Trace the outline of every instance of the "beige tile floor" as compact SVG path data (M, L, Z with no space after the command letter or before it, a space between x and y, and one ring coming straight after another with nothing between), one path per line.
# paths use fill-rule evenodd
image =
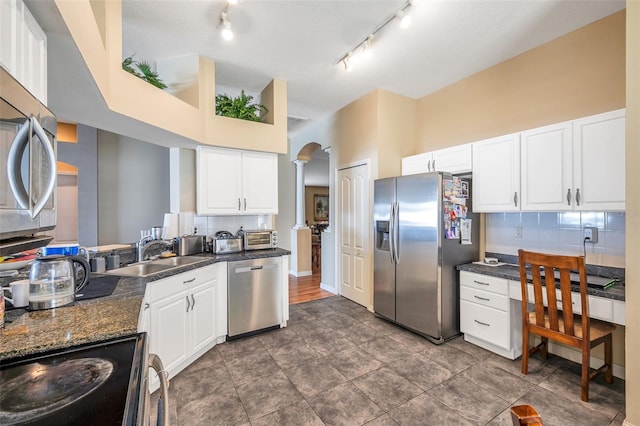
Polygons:
M173 379L170 388L170 411L173 424L182 425L483 425L511 425L509 406L526 403L533 405L541 415L545 425L621 425L624 418L624 381L616 379L611 386L598 379L591 386L589 403L580 402L580 370L577 364L552 356L546 361L534 357L530 362L530 374L520 375L520 362L506 359L457 338L439 346L376 317L360 306L338 296L291 306L291 320L286 328L218 345Z

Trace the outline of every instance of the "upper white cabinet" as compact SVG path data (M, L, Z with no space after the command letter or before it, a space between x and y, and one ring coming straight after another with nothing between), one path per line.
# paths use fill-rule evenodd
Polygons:
M520 210L520 134L516 133L479 142L473 143L473 188L472 192L473 202L473 210L477 212L503 212Z
M575 194L572 182L572 122L565 122L523 132L521 136L521 168L522 210L537 210L560 211L572 209L572 201Z
M625 210L625 110L618 110L569 122L562 123L522 132L521 140L522 190L522 210L531 211L604 210Z
M472 148L471 143L457 146L402 158L402 175L408 175L420 173L439 171L447 172L455 174L469 172L472 170Z
M36 97L45 105L47 102L47 41L46 36L31 13L21 0L1 0L0 5L0 64Z
M575 208L579 210L625 210L625 204L625 110L622 109L573 121L573 175Z
M278 214L278 178L277 155L270 153L246 151L206 147L198 147L196 155L197 197L197 215Z

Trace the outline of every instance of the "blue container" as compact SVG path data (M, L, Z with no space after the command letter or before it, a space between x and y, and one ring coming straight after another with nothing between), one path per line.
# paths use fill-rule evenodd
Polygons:
M78 255L79 251L79 244L55 244L47 246L42 248L42 256L55 255L66 255L64 256Z

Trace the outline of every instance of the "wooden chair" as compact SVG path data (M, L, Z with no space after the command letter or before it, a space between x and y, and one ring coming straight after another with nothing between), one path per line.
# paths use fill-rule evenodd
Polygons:
M548 339L580 349L582 353L581 394L582 401L588 401L589 381L600 373L605 371L605 381L612 383L612 333L616 327L612 324L590 319L588 310L587 283L584 260L584 256L563 256L529 252L522 250L518 250L522 296L522 317L523 335L522 374L528 374L528 357L539 350L544 358L548 357ZM570 271L578 271L580 279L580 303L582 315L574 315L572 305ZM590 373L590 350L600 343L604 343L605 360L603 366ZM528 312L529 296L528 279L532 280L534 312ZM529 333L541 336L541 343L529 350ZM556 270L559 275L561 301L556 298ZM531 278L527 276L527 265L531 266ZM548 305L544 306L543 294L547 297Z
M526 405L511 406L511 414L513 426L543 426L542 420L535 408L530 405L526 404Z

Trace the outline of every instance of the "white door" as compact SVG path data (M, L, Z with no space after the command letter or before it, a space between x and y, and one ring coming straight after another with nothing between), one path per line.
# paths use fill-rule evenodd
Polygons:
M431 171L440 171L452 173L463 173L472 171L472 144L465 144L444 149L433 152L432 169Z
M201 215L226 214L241 214L242 203L241 196L241 179L242 155L241 151L211 148L207 147L198 147L196 156L197 191L197 213Z
M473 169L473 211L478 212L504 212L520 210L520 138L518 133L473 143L472 147Z
M192 316L190 320L193 334L192 339L192 352L195 353L207 347L216 337L216 321L215 298L215 281L210 281L193 289L188 293L192 301L192 309L188 314Z
M243 213L248 214L278 214L278 160L276 154L259 152L243 152L242 175Z
M370 212L369 177L369 164L365 164L340 170L338 174L338 225L340 230L339 237L340 244L338 266L338 275L340 279L340 295L366 307L370 305L371 284L368 277L370 268L369 247Z
M574 144L573 148L574 158L573 162L574 166L575 205L577 210L595 211L600 210L612 210L625 211L625 110L617 110L610 112L589 117L574 121Z
M521 175L522 211L560 211L573 210L573 201L574 191L572 179L572 122L564 122L527 131L521 133Z

